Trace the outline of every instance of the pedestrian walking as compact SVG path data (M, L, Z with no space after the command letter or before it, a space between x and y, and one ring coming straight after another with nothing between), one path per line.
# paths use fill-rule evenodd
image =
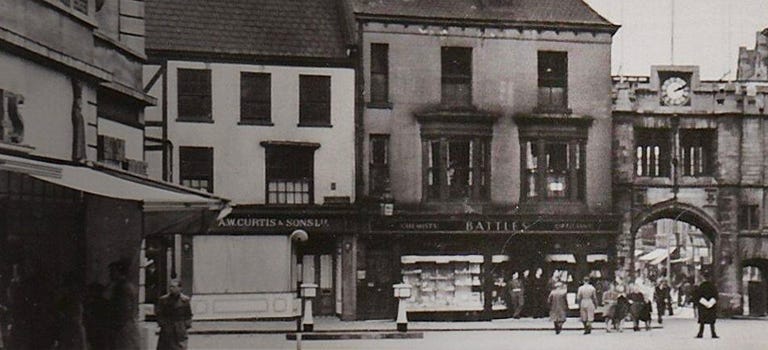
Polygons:
M546 303L549 290L547 287L548 279L543 274L543 268L537 267L534 273L534 277L532 282L532 286L534 290L532 294L534 299L532 307L533 317L536 318L542 318L547 316L547 305Z
M584 326L584 334L590 334L594 317L595 309L597 304L596 289L591 285L589 277L584 277L582 286L577 289L576 302L579 306L580 314L580 318Z
M183 350L187 349L187 345L188 335L187 330L191 327L192 317L189 297L181 293L181 282L178 280L173 280L170 284L168 293L160 297L155 307L155 312L160 329L160 334L157 347L157 350Z
M670 287L665 279L661 279L655 290L654 297L656 305L658 319L658 323L661 324L663 323L663 315L665 311L668 311L668 315L673 316L671 293Z
M698 316L699 330L696 338L703 338L704 324L710 324L711 338L719 338L716 333L715 328L715 322L717 318L717 313L718 293L715 284L708 280L704 280L695 290L693 294L693 302L698 312Z
M508 292L510 300L510 305L509 310L512 310L512 315L515 319L519 319L521 315L525 303L525 299L524 297L525 293L523 283L519 277L519 272L514 272L511 280L508 284Z
M554 283L554 289L549 293L548 298L550 320L554 323L555 333L559 335L562 330L562 326L566 319L566 313L568 309L567 294L567 287L561 282L559 281Z
M650 302L641 291L641 287L636 284L630 284L627 298L630 304L630 312L633 323L633 331L640 331L639 322L642 321L645 323L646 330L650 330L651 314L651 306Z

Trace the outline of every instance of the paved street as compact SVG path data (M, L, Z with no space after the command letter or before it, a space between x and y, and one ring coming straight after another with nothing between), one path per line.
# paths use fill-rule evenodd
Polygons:
M709 339L708 328L704 339L693 339L698 327L693 319L676 318L665 321L663 329L635 332L626 329L623 333L607 333L603 330L599 330L588 336L579 331L571 330L556 336L553 332L537 331L472 331L424 332L424 339L309 341L302 341L302 349L417 349L421 350L434 349L464 349L583 349L597 350L602 349L650 350L673 349L677 350L694 349L717 349L762 350L768 348L767 321L757 320L718 320L717 325L720 339ZM233 334L205 335L195 334L190 337L190 349L296 349L296 342L285 340L285 334ZM575 319L569 319L566 325L574 326L579 322Z

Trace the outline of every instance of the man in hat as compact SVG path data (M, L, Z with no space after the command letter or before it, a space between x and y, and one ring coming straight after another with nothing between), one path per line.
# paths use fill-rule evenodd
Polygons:
M170 282L169 293L160 297L155 307L155 312L160 329L160 334L157 347L158 350L183 350L187 349L187 342L188 336L187 331L191 326L192 316L189 297L181 293L181 280L175 279Z

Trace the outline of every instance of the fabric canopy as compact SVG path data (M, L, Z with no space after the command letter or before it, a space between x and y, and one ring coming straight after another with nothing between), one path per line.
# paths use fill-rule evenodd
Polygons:
M559 262L572 263L576 263L576 261L574 255L570 254L548 254L546 257L546 261L549 262Z
M668 253L668 249L664 248L660 248L654 250L649 253L644 255L639 258L640 261L643 261L652 265L656 265L661 263L666 260L669 255ZM673 248L672 251L673 252L678 248Z
M103 170L92 166L63 164L4 155L0 155L0 170L5 170L22 172L40 180L91 194L111 198L141 202L144 211L159 211L189 209L216 209L223 206L224 200L211 196L207 196L169 184L116 170Z

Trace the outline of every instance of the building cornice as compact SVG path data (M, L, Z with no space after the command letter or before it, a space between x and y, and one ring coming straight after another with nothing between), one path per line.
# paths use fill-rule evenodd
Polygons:
M352 59L348 57L312 57L288 56L258 55L222 52L210 52L152 49L147 48L148 63L153 64L161 64L168 61L194 61L257 65L291 66L304 67L331 68L355 68L354 63Z
M521 30L530 29L541 31L606 33L613 35L620 29L620 25L606 24L573 23L563 22L540 22L518 21L508 21L493 19L479 19L428 17L401 15L387 15L363 13L356 13L356 18L362 22L373 22L393 24L432 25L463 27L481 27L504 28L513 28Z
M0 47L8 47L16 50L22 54L30 56L35 60L51 63L62 66L66 69L73 70L96 80L107 81L111 81L113 77L111 73L97 66L37 42L29 39L22 35L14 32L6 28L0 27Z

